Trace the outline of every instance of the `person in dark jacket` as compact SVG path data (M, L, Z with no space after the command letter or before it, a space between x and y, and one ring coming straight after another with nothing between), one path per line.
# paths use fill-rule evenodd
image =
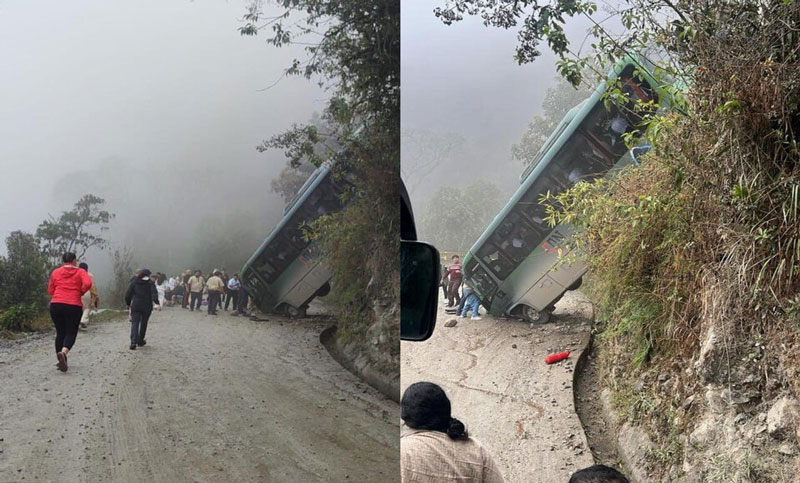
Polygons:
M146 345L145 334L146 336L147 325L154 306L160 310L157 288L150 278L151 272L147 269L138 270L136 277L131 282L125 294L125 301L130 311L131 316L130 349L135 350L137 345L142 346Z

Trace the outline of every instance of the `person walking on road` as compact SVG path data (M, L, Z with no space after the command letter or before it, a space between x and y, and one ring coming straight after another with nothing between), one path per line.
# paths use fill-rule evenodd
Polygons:
M191 297L189 305L191 311L195 311L195 306L199 309L202 304L202 296L205 285L205 279L203 278L200 270L196 270L194 275L189 278L187 283Z
M125 302L130 311L131 318L130 345L130 350L135 350L137 345L142 346L146 345L146 333L148 322L153 310L154 305L159 311L161 307L159 303L158 292L154 283L150 278L151 272L147 269L143 269L137 272L137 275L130 284L125 294Z
M419 382L409 385L401 398L401 417L405 423L401 433L401 452L400 456L401 480L408 483L430 483L447 482L470 483L502 483L504 480L490 453L476 440L469 437L463 423L451 416L451 403L441 386L428 382Z
M190 290L189 281L191 277L191 270L188 269L183 272L181 280L182 280L183 289L182 308L187 309L188 307L190 294Z
M453 255L452 260L452 264L448 265L442 278L442 282L449 277L448 292L448 303L447 307L452 307L460 303L461 297L459 294L459 290L462 280L462 273L460 259L459 255Z
M227 282L227 296L225 302L224 310L228 311L228 307L232 299L233 302L233 310L237 310L237 304L239 296L239 292L241 287L241 282L238 274L234 274Z
M80 328L86 329L88 326L90 309L94 306L95 310L98 307L99 301L98 293L94 276L91 272L88 272L88 264L81 262L78 267L85 271L89 276L92 282L90 290L82 295L81 298L83 310L80 322Z
M92 281L87 272L78 268L76 264L76 255L71 252L65 252L62 257L63 265L52 272L48 285L48 292L51 297L49 311L56 329L55 346L58 369L65 373L68 369L67 356L75 343L83 311L83 305L81 297L91 289Z
M221 277L221 271L215 271L207 281L208 293L208 315L217 315L217 308L221 303L221 297L225 287L225 285Z

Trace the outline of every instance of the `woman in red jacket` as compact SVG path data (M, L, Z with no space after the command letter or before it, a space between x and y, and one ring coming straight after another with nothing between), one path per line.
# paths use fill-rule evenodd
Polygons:
M66 372L68 368L67 361L67 355L74 344L77 335L82 314L82 305L81 296L91 288L92 282L87 272L78 268L75 253L67 252L62 257L64 264L52 272L49 282L48 291L51 296L50 309L50 314L56 329L55 347L58 361L57 365L59 370Z

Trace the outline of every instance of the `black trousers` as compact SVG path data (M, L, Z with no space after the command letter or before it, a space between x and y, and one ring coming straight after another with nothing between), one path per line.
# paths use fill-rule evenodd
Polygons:
M208 313L211 314L215 313L220 302L221 292L214 290L208 290Z
M136 345L145 340L146 333L148 322L152 312L145 312L131 311L131 330L130 334L131 340L131 345Z
M247 313L246 312L248 302L248 298L249 294L245 291L241 291L240 294L237 306L237 311L241 314Z
M56 329L55 348L56 352L60 352L64 347L71 349L75 343L83 310L82 306L59 303L50 303L50 314Z
M448 306L452 307L452 306L460 303L461 297L459 292L459 288L461 284L462 280L450 280L448 288Z
M225 301L224 309L227 310L232 299L233 303L233 305L234 311L237 307L237 304L239 291L237 290L229 290Z
M202 304L202 292L191 292L190 310L194 310L195 308L195 301L196 303L196 308L200 308Z

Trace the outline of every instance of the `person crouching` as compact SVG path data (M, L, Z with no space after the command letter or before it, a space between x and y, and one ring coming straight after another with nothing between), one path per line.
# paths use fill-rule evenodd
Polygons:
M158 294L157 288L150 278L151 272L147 269L138 270L136 277L131 282L125 294L125 301L130 311L131 316L130 349L135 350L137 345L142 346L146 345L145 336L148 322L154 306L160 310Z

